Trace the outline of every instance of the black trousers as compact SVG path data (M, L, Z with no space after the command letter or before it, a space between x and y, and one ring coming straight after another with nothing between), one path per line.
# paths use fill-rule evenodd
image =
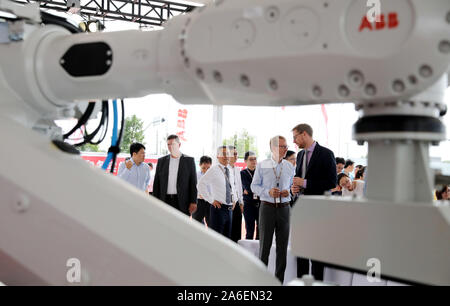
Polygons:
M221 205L221 208L216 208L211 205L210 212L210 228L223 235L226 237L231 238L232 215L231 205Z
M323 281L325 265L323 263L312 260L311 261L312 264L311 269L311 273L317 281ZM304 275L309 273L309 259L298 257L297 258L297 277L300 278Z
M205 223L209 226L210 220L209 222L210 214L210 210L211 204L202 199L198 199L197 204L197 209L192 215L193 219L197 220L197 221L202 223L207 222Z
M166 195L165 199L165 203L166 203L176 209L182 212L188 216L190 216L189 212L183 211L180 206L179 203L177 195Z
M262 202L259 211L260 215L259 219L260 223L260 249L259 256L262 262L267 266L268 264L270 252L272 246L273 236L275 232L276 246L276 260L275 275L283 284L284 280L284 276L287 263L287 253L289 237L290 221L290 208L289 204L283 207L277 208Z
M246 230L246 239L248 239L252 240L254 236L255 230L255 222L256 224L256 240L259 240L259 210L260 202L258 201L252 201L250 202L245 202L244 209L244 215Z
M239 239L240 240L241 240L242 234L242 214L239 203L238 205L237 203L233 211L232 222L231 236L231 240L232 240L237 243Z

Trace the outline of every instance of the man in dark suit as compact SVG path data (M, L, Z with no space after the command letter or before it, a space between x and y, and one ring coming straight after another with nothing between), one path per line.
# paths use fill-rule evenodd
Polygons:
M334 155L332 151L326 148L321 146L312 138L313 134L312 128L306 124L300 124L292 129L294 142L299 148L303 149L297 156L297 161L296 172L291 189L292 193L296 195L322 195L326 192L336 187L337 182L336 163ZM309 259L297 258L297 275L300 279L304 274L309 274ZM316 280L323 281L324 264L312 260L312 266L311 271Z
M166 203L182 212L188 216L196 210L197 206L197 179L195 163L194 159L185 155L180 152L181 143L177 135L170 135L167 139L167 143L170 154L166 156L159 158L156 169L153 187L153 195Z

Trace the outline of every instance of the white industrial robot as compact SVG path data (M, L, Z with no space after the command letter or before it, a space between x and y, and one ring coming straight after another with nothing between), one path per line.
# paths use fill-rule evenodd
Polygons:
M0 45L0 157L3 162L0 168L0 281L9 284L66 284L67 259L78 258L82 267L82 284L271 285L278 283L262 264L225 239L204 229L155 199L149 199L115 178L93 168L76 156L61 152L51 142L62 135L51 123L56 119L71 117L77 102L92 99L134 97L163 92L170 94L183 104L298 105L354 101L362 116L354 126L354 139L369 143L367 196L365 200L333 199L326 196L301 198L293 213L292 244L296 255L359 271L366 271L369 258L380 259L382 276L415 283L450 284L450 206L436 206L432 200L433 177L429 166L428 147L445 139L445 129L440 119L446 112L444 97L450 65L450 0L408 0L382 1L379 23L370 22L368 2L364 0L258 0L220 1L170 20L163 30L150 32L132 31L71 35L63 26L40 26L38 6L20 6L5 0L0 0L0 9L21 18L10 20L4 27L10 35L3 35Z

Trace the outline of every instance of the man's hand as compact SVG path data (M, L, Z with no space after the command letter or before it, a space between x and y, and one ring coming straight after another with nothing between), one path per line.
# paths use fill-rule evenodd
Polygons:
M128 170L130 170L132 168L133 164L131 160L129 160L125 162L125 164Z
M295 185L293 185L292 184L291 189L292 194L296 195L297 194L300 192L300 187Z
M218 201L216 200L212 203L213 207L218 208L220 209L221 207L221 203Z
M189 206L189 213L192 214L196 211L197 207L197 204L195 203L191 203Z
M302 187L304 182L304 179L299 177L294 177L293 181L293 185Z
M333 189L330 191L333 192L342 191L340 186L339 185L337 186Z
M288 197L289 195L289 190L284 190L282 191L281 192L281 196L284 197Z
M249 194L247 190L244 190L243 193L244 195L248 195Z
M277 188L273 188L269 191L269 195L273 198L279 198L281 193L280 194L280 190Z

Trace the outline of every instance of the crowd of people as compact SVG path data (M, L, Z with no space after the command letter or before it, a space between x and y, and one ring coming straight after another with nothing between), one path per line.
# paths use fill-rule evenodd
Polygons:
M286 138L279 135L272 137L269 142L271 157L258 163L256 153L251 151L245 152L244 159L246 167L242 170L236 166L238 155L236 147L223 145L217 148L216 155L217 163L213 163L213 158L204 155L200 159L198 172L193 158L181 153L181 142L177 135L170 135L167 139L169 154L158 159L154 176L149 175L154 165L145 163L145 146L136 142L130 146L130 158L119 166L118 176L122 179L150 194L222 235L236 242L242 238L242 216L245 221L245 239L259 239L259 258L267 265L275 233L276 255L275 275L283 283L286 265L290 228L290 211L298 199L306 195L323 195L327 193L337 196L363 197L365 192L365 178L366 167L340 157L335 157L333 152L313 139L313 129L308 124L299 124L292 129L292 140L301 151L297 154L293 151L289 151ZM316 280L323 280L324 264L305 258L297 258L297 276L301 277L306 274L312 274ZM445 188L436 192L436 198L441 199L449 199L449 189Z

